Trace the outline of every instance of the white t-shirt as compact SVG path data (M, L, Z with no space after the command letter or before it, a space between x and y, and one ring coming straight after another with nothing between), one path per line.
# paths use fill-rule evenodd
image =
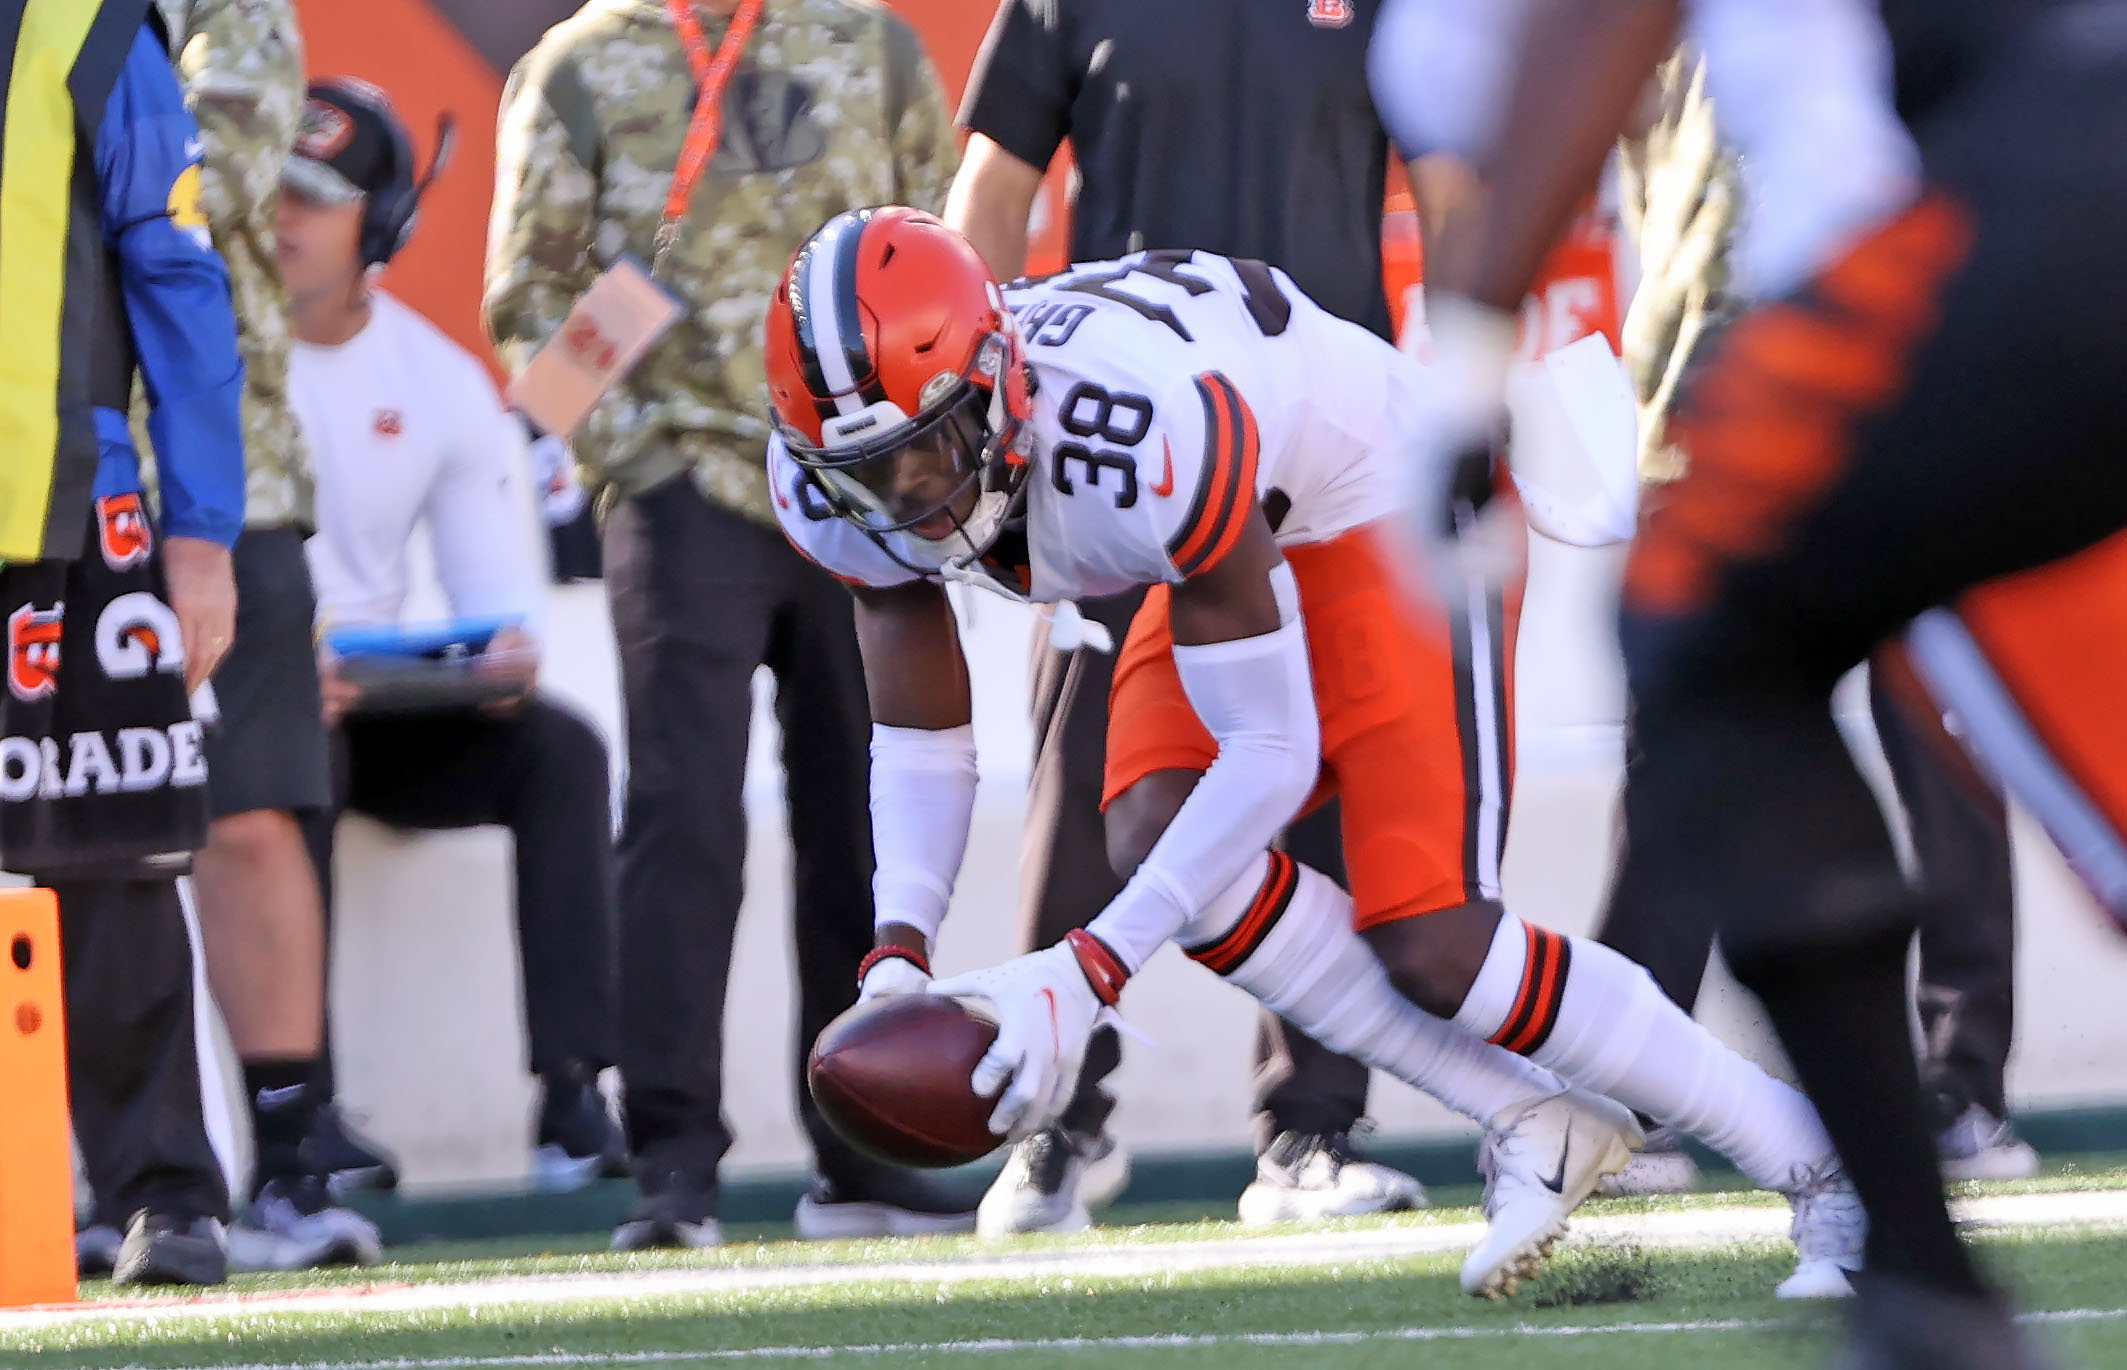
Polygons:
M399 622L414 584L412 542L418 524L429 528L435 573L453 614L463 617L519 617L536 636L544 597L544 577L532 530L522 428L506 413L488 374L473 356L408 307L378 291L367 326L355 338L337 348L296 343L291 362L291 396L316 461L318 530L307 547L322 620L333 625L373 625Z

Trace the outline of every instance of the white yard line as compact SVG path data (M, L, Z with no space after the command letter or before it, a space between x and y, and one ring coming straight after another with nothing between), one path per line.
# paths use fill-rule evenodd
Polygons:
M516 1367L630 1366L891 1356L992 1356L1061 1351L1183 1350L1254 1347L1299 1349L1384 1343L1619 1336L1659 1336L1773 1330L1788 1325L1775 1320L1703 1320L1678 1322L1496 1327L1424 1326L1374 1330L1022 1339L998 1338L940 1342L877 1343L835 1346L790 1345L701 1351L534 1353L518 1355L263 1363L215 1367L211 1370L511 1370ZM2127 1320L2127 1309L2082 1308L2026 1316L2025 1321L2049 1323Z
M150 1325L244 1314L390 1313L472 1307L521 1306L854 1284L950 1285L975 1280L1061 1278L1128 1278L1232 1268L1301 1267L1386 1261L1466 1250L1483 1231L1476 1223L1418 1224L1355 1230L1298 1232L1198 1241L1079 1244L1047 1251L983 1253L909 1261L717 1266L630 1272L503 1276L457 1283L402 1284L83 1303L0 1313L0 1333L93 1322ZM1757 1207L1593 1216L1576 1219L1569 1244L1696 1248L1786 1238L1789 1215L1785 1208ZM2127 1191L1988 1197L1956 1205L1966 1222L2011 1229L2127 1227Z

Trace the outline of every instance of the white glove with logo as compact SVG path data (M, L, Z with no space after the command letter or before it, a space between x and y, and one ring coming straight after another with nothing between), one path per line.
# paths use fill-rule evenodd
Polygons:
M997 1037L970 1079L976 1095L999 1100L989 1123L991 1130L1016 1141L1049 1125L1067 1106L1076 1086L1091 1034L1104 1017L1113 1017L1110 1005L1123 984L1119 963L1107 999L1095 991L1078 942L1069 941L993 967L930 984L929 992L953 997L988 1000L1000 1025ZM1073 935L1100 947L1089 935Z
M588 496L577 475L574 459L569 446L561 439L551 435L542 435L531 441L528 450L528 457L543 515L549 526L562 526L575 520L588 505Z
M872 956L860 979L859 1004L876 999L921 993L931 984L931 977L923 965L906 955Z

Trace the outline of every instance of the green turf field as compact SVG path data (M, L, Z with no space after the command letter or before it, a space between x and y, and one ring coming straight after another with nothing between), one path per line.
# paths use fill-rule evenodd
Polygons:
M1435 1370L1514 1370L1518 1367L1758 1370L1822 1365L1837 1321L1835 1311L1784 1304L1769 1295L1792 1258L1773 1236L1782 1214L1754 1196L1712 1194L1652 1202L1589 1204L1579 1226L1595 1239L1562 1252L1543 1280L1509 1305L1472 1302L1456 1290L1457 1250L1438 1249L1477 1215L1458 1208L1253 1239L1230 1223L1150 1224L997 1246L957 1238L820 1245L750 1241L715 1252L623 1258L589 1250L585 1239L533 1255L494 1247L404 1248L393 1265L326 1276L241 1277L214 1303L130 1300L105 1288L87 1291L101 1306L58 1320L0 1313L0 1365L12 1370L112 1370L116 1367L317 1367L321 1370L463 1370L592 1365L700 1367L797 1362L867 1366L1115 1367L1119 1370L1414 1366ZM1986 1259L2036 1312L2070 1367L2127 1366L2127 1227L2118 1171L2008 1186L2050 1209L1973 1229ZM1705 1230L1749 1229L1735 1241L1676 1233Z

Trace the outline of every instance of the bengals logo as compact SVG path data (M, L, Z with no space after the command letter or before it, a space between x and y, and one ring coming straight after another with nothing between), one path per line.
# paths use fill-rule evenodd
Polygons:
M105 675L113 680L140 679L155 671L171 675L183 671L184 657L181 629L173 611L153 593L138 590L113 599L100 614L94 635L98 661Z
M64 607L62 601L46 611L27 604L11 612L8 621L8 680L10 691L19 700L32 701L48 697L55 692L60 665Z
M141 494L136 493L101 498L95 502L102 554L108 567L114 571L121 571L146 563L151 551L152 537Z
M377 435L388 438L396 438L404 432L404 417L399 411L392 409L380 409L374 414L373 427Z
M1307 18L1314 26L1326 28L1342 28L1348 26L1357 15L1352 0L1309 0Z

